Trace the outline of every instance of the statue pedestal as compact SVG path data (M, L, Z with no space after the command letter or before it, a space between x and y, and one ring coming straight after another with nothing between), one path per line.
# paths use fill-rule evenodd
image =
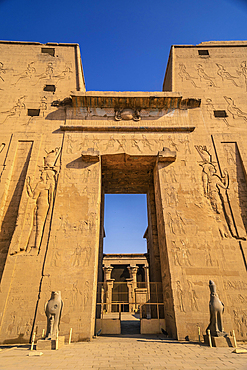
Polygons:
M218 336L220 337L211 336L212 344L213 347L234 347L234 343L233 338L234 337L226 335L228 336ZM209 345L209 339L208 335L203 335L204 339L204 343L208 345Z
M65 336L58 336L58 340L46 340L42 339L37 341L36 348L36 350L40 351L47 350L55 350L60 348L64 346L65 342Z

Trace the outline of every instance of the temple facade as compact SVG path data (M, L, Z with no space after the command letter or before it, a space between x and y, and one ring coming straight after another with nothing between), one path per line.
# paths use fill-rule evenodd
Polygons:
M171 338L183 339L187 336L196 340L199 326L204 333L209 323L209 279L216 284L219 297L225 308L223 316L224 330L228 333L234 329L238 339L247 339L247 243L246 239L247 221L247 101L247 42L240 41L222 42L205 42L198 45L177 45L171 47L162 92L108 92L86 91L79 47L75 44L13 42L1 41L0 46L0 321L0 343L28 343L34 332L39 339L46 325L45 306L53 291L60 291L63 302L60 331L67 338L72 327L74 341L90 339L106 312L125 310L125 303L131 312L143 312L143 320L153 320L157 327L163 326ZM103 255L104 219L104 194L147 194L148 228L145 234L147 241L147 254L126 263L127 256ZM120 265L126 265L128 273L125 277L124 300L119 295L113 299L114 285Z

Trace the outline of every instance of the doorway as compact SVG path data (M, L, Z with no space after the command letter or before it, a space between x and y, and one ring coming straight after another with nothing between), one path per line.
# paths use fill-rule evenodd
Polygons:
M162 295L161 273L154 192L153 169L157 159L153 156L129 156L124 154L102 156L102 181L101 234L100 243L97 306L97 317L105 326L108 319L108 325L112 325L114 333L130 334L138 328L140 334L142 320L152 320L152 315L158 320L164 317L164 307ZM159 297L153 294L154 289L149 287L154 283L159 285ZM130 227L126 228L121 211L125 216ZM106 241L109 236L110 244ZM115 216L120 213L120 218ZM110 210L110 216L106 213ZM128 204L127 198L131 199ZM139 226L141 231L137 232ZM117 217L119 221L117 226ZM131 330L131 321L133 325Z

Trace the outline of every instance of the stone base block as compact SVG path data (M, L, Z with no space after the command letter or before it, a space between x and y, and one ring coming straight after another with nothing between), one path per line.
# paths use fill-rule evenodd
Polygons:
M141 319L140 321L141 334L158 334L162 333L161 328L165 329L166 328L165 319Z
M65 343L65 336L59 336L57 341L55 340L46 340L42 339L37 341L36 348L36 350L40 351L43 350L55 350L61 348Z
M232 336L219 337L216 337L212 336L211 338L212 342L212 346L215 347L234 347L234 343L233 338ZM209 345L209 339L208 335L204 335L204 343L208 345Z
M117 334L117 335L121 334L121 323L119 319L97 319L96 322L96 334L101 328L101 334Z

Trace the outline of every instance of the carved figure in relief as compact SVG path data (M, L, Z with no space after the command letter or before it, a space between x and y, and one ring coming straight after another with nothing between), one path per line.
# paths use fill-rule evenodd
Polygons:
M172 241L173 247L174 263L175 266L181 266L180 260L179 257L180 248L176 246L176 242L174 241Z
M177 288L177 296L179 304L179 308L181 312L185 312L184 303L184 293L181 287L181 285L180 281L178 281L176 282Z
M56 339L57 336L59 331L59 327L62 310L63 306L63 302L61 298L61 292L59 291L54 291L51 293L51 297L50 299L47 303L45 307L45 313L47 317L47 329L45 339L48 340L52 340Z
M242 322L240 318L239 317L238 312L237 310L233 310L234 318L234 322L237 328L237 331L240 335L242 332Z
M55 186L55 178L56 174L54 170L48 169L44 169L41 173L40 180L37 184L33 190L30 183L30 177L27 178L27 192L29 197L35 200L33 215L32 230L27 244L26 251L30 253L32 249L35 249L38 255L43 233L43 232L47 216L50 206L53 202L53 198Z
M114 139L114 135L111 135L110 138L107 143L105 149L106 150L110 148L111 149L113 149L116 142L115 137Z
M153 143L152 145L148 139L147 139L146 135L142 135L142 141L144 150L146 148L147 148L151 151L152 151L152 147Z
M53 254L53 257L51 262L51 266L54 267L59 267L60 263L59 262L61 259L61 252L57 249L56 248Z
M76 267L80 265L80 261L82 260L81 256L82 254L82 250L81 246L77 245L77 246L72 256L73 256L72 263L73 266Z
M177 191L175 191L174 187L167 187L165 190L166 196L167 194L166 201L168 207L173 207L173 206L178 204L178 198Z
M244 61L240 63L240 66L238 70L235 71L239 74L239 75L244 77L244 78L246 89L247 92L247 65L246 61Z
M4 65L1 61L0 63L0 79L4 82L5 81L3 77L3 74L5 74L7 70L8 69L4 68ZM0 88L0 90L4 90L2 89Z
M99 144L98 146L99 142L99 139L94 136L93 137L92 142L94 150L95 149L99 149Z
M244 112L236 106L234 102L230 97L224 96L224 98L228 104L227 109L232 115L233 119L238 118L243 118L246 122L247 120L247 113Z
M210 163L211 164L204 164L203 167L203 173L207 175L203 177L205 181L206 179L206 182L204 182L204 189L206 193L206 195L209 199L213 210L219 215L222 211L222 204L223 200L221 196L220 195L220 188L224 189L228 189L229 185L229 177L228 173L226 169L224 171L224 175L226 176L221 177L216 174L216 169L214 165Z
M197 302L198 297L194 288L193 284L188 280L187 281L189 288L189 295L191 306L191 310L194 311L199 311L198 305Z
M202 65L200 64L198 64L197 67L197 71L201 81L203 80L207 83L212 87L216 87L216 85L214 81L212 81L216 78L208 76L205 71Z
M223 65L216 63L216 64L218 68L217 73L222 79L223 82L225 80L223 79L230 80L235 86L239 87L238 86L234 80L239 78L237 77L231 76L229 72L227 72Z
M64 70L58 75L53 76L58 79L57 82L59 82L59 81L64 79L68 77L69 80L70 78L71 73L73 73L71 69L71 66L68 64L66 64Z
M184 222L181 216L180 216L178 212L176 212L176 216L173 218L170 212L168 212L168 224L172 233L175 235L178 234L185 234L184 226Z
M67 154L73 154L74 152L74 143L78 142L76 141L78 140L74 140L71 134L68 134L67 137Z
M5 146L5 143L1 143L0 148L0 154L2 152Z
M12 117L15 116L20 116L24 108L25 109L26 107L24 102L25 100L25 96L22 96L22 97L18 99L16 103L10 110L2 112L0 113L7 113L7 115L3 122L1 124L5 123L7 119Z
M211 119L215 118L214 117L213 113L215 109L214 105L212 101L212 99L208 98L207 97L206 102L207 111L209 114Z
M186 71L186 66L184 64L180 63L179 66L179 71L178 75L179 75L183 83L184 80L189 81L190 81L193 86L197 88L196 84L195 84L194 80L198 78L194 77L189 76L191 75Z
M207 191L207 195L206 195L210 202L212 208L217 215L224 215L226 219L229 228L232 235L235 236L233 225L231 218L231 216L226 213L227 206L225 203L225 201L220 189L228 190L229 184L229 177L228 173L226 169L224 171L225 176L219 177L216 173L216 168L211 164L205 164L203 167L203 172L208 177L204 177L204 180L206 180L206 185L204 181L204 187ZM222 237L229 237L228 233L224 226L220 230ZM221 218L217 218L219 222Z
M72 295L72 307L79 307L77 306L81 307L82 305L81 299L82 297L82 292L77 288L78 284L78 282L77 280L74 284L73 282Z
M20 80L29 78L29 79L33 77L33 75L36 71L36 70L33 65L34 65L34 62L32 62L28 64L26 70L23 72L19 74L13 76L19 76L19 77L16 82L11 85L17 86L16 85Z
M177 183L177 179L174 167L171 167L169 172L170 174L171 182L173 183Z
M43 160L44 162L44 168L49 169L47 168L53 169L56 165L57 160L61 151L61 148L59 147L57 147L53 150L49 151L49 152L45 150L46 154L46 155Z
M125 152L126 150L126 144L127 146L126 141L127 143L125 136L126 135L122 135L121 139L116 139L116 141L119 145L118 146L117 151L122 150Z
M179 142L183 144L184 144L185 154L191 154L191 152L189 142L188 135L183 138L179 139Z
M136 150L137 148L139 152L142 152L139 146L138 141L138 139L137 141L134 135L132 135L131 139L132 143L132 147L136 148Z
M84 308L86 307L89 300L90 294L89 295L90 286L89 281L85 281L84 288Z
M213 264L211 254L209 250L206 250L206 255L205 260L206 266L213 266Z
M224 332L223 327L222 315L224 311L224 305L220 300L217 293L216 292L216 287L215 283L211 280L209 281L210 295L209 309L210 311L210 323L207 328L206 333L209 329L212 336L225 336L228 335Z
M180 212L176 211L176 222L177 228L179 232L179 234L185 234L185 230L184 227L185 223L182 217L179 213Z
M226 152L227 160L228 164L231 165L236 165L236 155L235 146L234 149L230 143L230 145L224 144L224 151Z
M168 138L169 145L174 149L172 150L178 151L178 147L176 143L172 137L173 136L169 135Z
M183 264L185 266L192 266L191 262L190 261L189 257L191 254L189 250L187 248L184 241L182 240L181 239L181 243L183 247L182 249L181 247L181 252Z
M86 148L89 146L89 142L88 135L85 135L83 138L82 142L80 142L78 147L78 151L81 151L81 149Z
M35 85L39 82L39 80L44 79L51 79L53 76L54 71L53 67L53 63L51 62L50 61L47 65L45 72L41 74L36 76L37 77L38 77L38 81L37 81Z
M88 245L83 248L80 244L77 244L77 246L73 254L72 255L71 263L73 267L76 267L82 265L80 264L84 264L88 266L90 261L91 255L91 247L92 246Z
M232 236L236 235L232 219L232 217L227 210L229 209L226 198L226 194L221 194L221 189L227 191L229 184L229 176L226 168L223 172L224 176L221 177L217 175L215 166L212 162L212 158L209 152L205 146L194 146L203 160L203 163L199 165L201 165L203 169L202 173L202 177L204 192L205 197L208 198L213 211L216 213L216 220L223 225L219 227L220 234L224 238L230 236L224 223L224 219L226 221Z
M44 117L45 112L47 109L47 99L44 95L43 97L41 97L40 103L40 107L39 105L41 115Z

